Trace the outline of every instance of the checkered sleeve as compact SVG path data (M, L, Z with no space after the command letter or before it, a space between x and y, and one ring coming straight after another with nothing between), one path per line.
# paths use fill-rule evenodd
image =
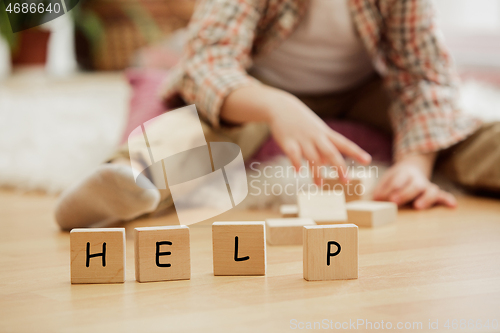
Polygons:
M393 98L390 114L395 132L394 145L396 159L408 154L434 152L448 147L462 140L479 127L479 121L463 115L457 106L457 76L453 68L449 54L443 44L434 22L434 11L429 0L395 0L390 6L382 35L383 46L381 51L385 60L386 73L385 81Z
M221 105L228 94L238 88L258 81L248 75L246 70L251 64L251 51L257 24L260 16L257 4L258 0L203 0L198 3L188 28L188 38L181 61L171 72L163 96L168 100L179 94L188 104L195 104L199 112L215 126L219 126L219 116Z

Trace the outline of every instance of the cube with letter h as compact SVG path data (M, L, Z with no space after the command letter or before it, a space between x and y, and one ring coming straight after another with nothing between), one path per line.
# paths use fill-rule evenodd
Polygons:
M266 254L265 231L265 222L248 222L216 222L212 224L213 247L213 257L214 275L265 275L266 271Z
M135 228L135 262L136 280L140 282L145 282L190 279L191 272L190 265L190 246L189 227L180 225L182 226L149 227Z
M125 228L89 228L87 229L74 229L70 232L71 266L71 283L123 283L125 280Z
M353 224L336 224L330 225L304 226L303 233L303 274L305 280L312 281L327 280L350 279L354 279L358 278L358 227Z

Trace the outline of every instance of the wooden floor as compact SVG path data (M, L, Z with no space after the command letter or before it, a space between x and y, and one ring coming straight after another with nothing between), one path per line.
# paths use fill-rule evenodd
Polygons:
M104 285L70 285L69 235L57 229L52 214L55 198L41 195L23 195L0 190L0 332L269 332L308 331L299 327L316 322L335 326L347 322L371 322L372 327L391 324L393 329L400 323L409 327L421 322L422 331L428 331L429 320L438 323L441 331L449 318L450 331L493 332L491 325L500 320L500 201L465 197L459 198L460 206L455 210L436 208L425 212L401 211L396 225L372 229L359 229L359 280L308 282L302 278L302 250L300 246L268 247L268 275L261 277L214 277L212 271L211 230L209 222L191 226L192 279L187 281L139 283L134 280L133 227L176 223L174 215L127 224L127 279L124 284ZM233 211L217 218L221 220L258 220L277 215L271 212ZM461 319L464 326L489 321L490 328L452 329L453 319L459 328ZM357 327L357 331L367 331L365 324Z

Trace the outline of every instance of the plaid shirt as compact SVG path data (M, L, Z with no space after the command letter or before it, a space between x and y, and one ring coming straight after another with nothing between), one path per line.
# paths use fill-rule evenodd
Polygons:
M433 9L429 0L347 0L355 28L378 71L382 76L392 99L390 112L394 135L395 157L418 152L432 152L446 148L462 140L478 128L479 121L462 115L456 104L457 78L448 54L436 29ZM188 103L195 103L199 111L215 126L219 126L219 111L226 96L235 89L257 81L246 73L251 66L253 57L272 51L278 44L287 38L300 22L309 4L309 0L201 0L190 22L187 43L182 59L172 72L164 95L168 101L179 95Z

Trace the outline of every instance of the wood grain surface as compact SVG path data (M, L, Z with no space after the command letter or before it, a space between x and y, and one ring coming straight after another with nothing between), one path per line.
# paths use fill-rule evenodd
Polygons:
M331 321L333 325L357 320L390 323L422 322L421 332L429 331L428 324L437 320L441 332L447 320L488 320L500 320L500 201L460 196L458 209L435 208L424 212L400 210L397 223L373 229L359 227L359 279L349 280L308 282L302 277L302 246L267 246L268 266L266 276L213 276L211 221L190 226L192 280L139 283L134 278L134 227L176 224L175 214L148 220L138 220L126 225L126 282L121 284L70 285L70 249L69 234L58 230L53 217L55 197L0 191L0 332L274 332L311 331L295 329L310 322ZM279 216L279 212L231 210L215 220L260 220ZM456 329L461 332L487 332L500 331L491 329ZM368 331L364 325L353 331Z

